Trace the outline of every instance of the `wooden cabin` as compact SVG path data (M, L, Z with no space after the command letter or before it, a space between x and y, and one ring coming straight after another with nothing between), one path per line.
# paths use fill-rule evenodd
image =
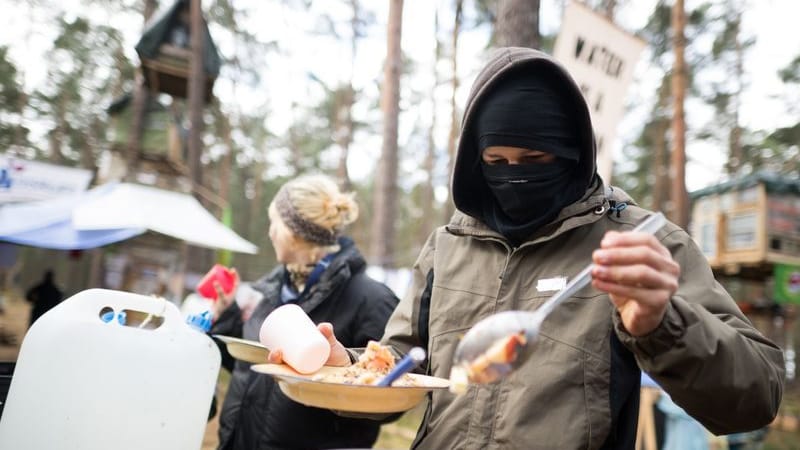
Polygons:
M189 16L189 0L179 0L149 21L143 34L136 46L136 50L140 58L145 84L154 92L166 93L174 97L187 98L188 84L191 62L191 30ZM213 85L221 67L221 60L205 22L201 31L204 35L203 66L205 77L205 102L211 100Z
M716 273L748 279L764 280L771 276L776 265L800 266L800 179L784 177L764 172L760 172L693 192L692 220L690 232Z
M149 98L144 118L139 155L142 159L157 161L165 160L178 164L185 164L187 153L185 136L188 132L181 123L182 119L179 113L174 111L154 98ZM112 144L112 149L121 153L125 153L129 144L130 134L133 121L131 104L132 98L131 94L126 94L113 102L107 110L110 117L110 140Z
M180 192L190 192L190 186L186 164L188 151L187 138L188 130L184 127L182 118L178 110L163 104L155 96L151 96L148 100L144 117L141 140L135 163L136 172L133 178L142 183ZM128 161L129 143L132 124L132 94L126 94L115 100L107 109L109 116L109 138L111 145L105 161L98 172L98 182L102 183L130 178L128 172L131 168Z

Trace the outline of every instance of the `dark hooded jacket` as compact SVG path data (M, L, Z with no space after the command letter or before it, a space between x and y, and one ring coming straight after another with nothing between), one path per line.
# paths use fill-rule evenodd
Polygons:
M379 423L370 420L341 417L328 410L305 406L291 400L283 394L271 377L251 371L249 363L232 360L229 355L223 354L223 364L233 372L220 415L220 448L228 450L285 449L306 449L370 447L379 435ZM338 339L347 347L365 347L368 341L381 339L387 319L399 301L386 286L371 279L365 273L366 263L350 239L340 239L341 250L334 258L317 283L308 292L304 292L297 302L315 323L332 322ZM239 309L235 303L223 313L212 329L211 334L220 334L258 341L260 327L267 314L282 304L280 298L281 287L289 278L283 265L253 284L253 288L264 295L247 322L242 323Z
M495 52L475 82L467 104L452 183L456 211L449 224L436 230L429 238L414 266L412 285L390 319L383 340L402 354L417 344L428 350L429 363L421 369L433 376L449 378L453 354L460 337L478 321L494 313L511 310L535 310L569 278L585 267L607 231L629 231L650 214L618 189L605 188L595 171L595 150L588 110L578 87L562 67L540 51L506 47ZM715 434L762 428L774 418L781 400L784 372L782 350L759 333L749 322L714 277L704 257L687 233L669 222L655 235L682 267L678 289L669 302L662 323L647 336L635 337L627 333L607 294L588 285L555 309L543 324L531 355L516 372L497 384L470 386L462 396L440 391L432 392L414 447L422 449L633 449L637 428L641 368L668 392L673 400ZM508 70L547 71L562 78L564 87L573 100L583 153L576 181L587 187L584 196L561 210L557 217L516 246L481 221L481 203L488 194L478 166L479 153L470 134L474 112L482 97Z

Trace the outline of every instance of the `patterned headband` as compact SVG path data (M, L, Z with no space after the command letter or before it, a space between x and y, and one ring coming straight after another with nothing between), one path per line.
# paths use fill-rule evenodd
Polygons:
M314 223L304 218L299 214L291 203L289 196L288 190L285 185L281 187L274 200L276 209L286 226L294 233L305 240L315 244L327 246L335 244L338 236L337 230L329 230Z

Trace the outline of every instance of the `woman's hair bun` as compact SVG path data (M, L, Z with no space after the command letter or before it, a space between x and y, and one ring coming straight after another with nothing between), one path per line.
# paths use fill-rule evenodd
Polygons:
M357 219L359 210L354 194L341 192L338 186L330 177L323 175L305 175L288 182L287 187L290 201L300 216L320 226L330 230L340 230Z

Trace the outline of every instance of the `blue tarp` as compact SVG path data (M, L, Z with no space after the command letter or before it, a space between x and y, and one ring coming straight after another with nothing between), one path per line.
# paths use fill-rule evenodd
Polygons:
M258 248L221 223L190 195L140 185L124 183L110 183L79 194L35 202L0 206L0 241L51 249L72 250L95 248L139 235L148 230L169 236L197 246L255 254Z
M26 203L6 205L0 208L0 241L35 247L62 250L80 250L94 248L134 237L145 232L146 228L136 227L95 230L77 230L71 219L73 210L82 202L108 194L112 190L113 185L99 187L86 192L47 200Z
M103 230L77 230L72 226L72 221L68 219L39 228L1 236L0 240L20 245L60 250L79 250L99 247L134 237L145 232L145 228L130 228Z

